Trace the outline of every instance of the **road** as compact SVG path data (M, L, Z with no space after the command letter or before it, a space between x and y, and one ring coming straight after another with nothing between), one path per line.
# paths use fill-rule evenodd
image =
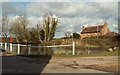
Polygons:
M18 56L3 56L2 59L2 74L5 75L9 73L11 73L16 74L14 73L18 74L22 74L26 73L34 75L40 75L40 74L44 68L49 62L49 60L52 58L49 56L44 56L43 58L43 56L35 58L28 57Z
M40 75L42 73L110 73L108 72L99 70L91 69L84 68L83 65L101 64L103 65L107 63L107 64L110 63L110 65L114 63L115 64L117 64L118 61L117 60L118 58L113 56L107 57L64 57L44 56L34 57L18 56L2 56L2 75L16 74L17 75L19 74L22 75L26 74L31 75ZM75 61L78 65L74 65Z

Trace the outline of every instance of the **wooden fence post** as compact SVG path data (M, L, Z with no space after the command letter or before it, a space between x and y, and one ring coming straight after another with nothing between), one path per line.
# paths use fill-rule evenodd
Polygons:
M12 43L10 43L10 50L12 53Z
M28 55L31 54L31 45L28 45Z
M2 43L1 41L1 45L2 47Z
M18 54L20 54L20 44L18 44Z
M72 55L75 55L75 42L73 42L73 50Z
M7 43L5 43L5 50L7 50Z

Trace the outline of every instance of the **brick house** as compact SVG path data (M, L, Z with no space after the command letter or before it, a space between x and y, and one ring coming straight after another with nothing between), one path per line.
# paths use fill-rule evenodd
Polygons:
M87 27L83 27L82 31L80 35L81 39L91 37L104 36L116 36L118 34L114 32L110 32L109 28L108 30L108 24L106 20L104 23L104 25L100 25Z

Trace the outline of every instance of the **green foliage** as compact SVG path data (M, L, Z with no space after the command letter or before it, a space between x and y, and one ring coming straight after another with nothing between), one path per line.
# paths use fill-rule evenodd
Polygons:
M42 41L44 40L45 34L44 30L43 29L39 31L41 32L39 34Z
M75 32L74 34L73 32L73 38L80 38L80 34L79 34Z
M66 32L68 33L65 33L65 37L63 37L63 39L67 39L72 38L76 39L80 38L80 34L76 33L77 32L72 33L72 36L70 32Z
M50 19L48 16L47 19L43 20L45 21L44 25L45 29L44 28L45 32L45 41L47 41L49 35L49 31Z
M44 40L44 30L43 29L40 30L40 28L38 32L38 29L35 28L32 28L31 30L29 30L30 31L30 40L31 42L30 43L42 43L39 41L39 36L42 41ZM38 33L39 32L39 33Z
M58 18L56 22L55 19L55 18L52 18L52 26L50 30L51 30L49 35L51 35L49 37L51 38L48 40L52 40L55 35L56 28L58 23Z
M48 42L53 39L54 35L55 37L56 28L58 24L58 18L54 18L53 16L49 15L48 14L47 18L44 19L44 24L43 25L44 27L45 37L44 41L45 39L45 42Z

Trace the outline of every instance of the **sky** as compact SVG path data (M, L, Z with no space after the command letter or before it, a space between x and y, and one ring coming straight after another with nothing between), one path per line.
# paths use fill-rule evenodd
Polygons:
M73 33L74 32L80 33L82 29L82 26L87 26L100 25L104 24L104 21L106 21L108 22L108 26L110 30L110 31L114 31L117 32L117 30L113 28L118 27L117 19L118 17L118 1L120 0L65 0L61 2L60 0L25 0L27 1L21 0L3 0L2 3L0 1L0 8L3 8L0 11L0 16L1 18L3 14L7 14L9 17L11 23L14 20L17 15L21 13L27 15L27 17L30 21L29 23L29 27L33 27L38 23L42 21L42 19L41 19L45 13L51 13L59 18L59 22L57 30L55 37L60 38L58 37L62 37L66 34L65 33L69 32Z

